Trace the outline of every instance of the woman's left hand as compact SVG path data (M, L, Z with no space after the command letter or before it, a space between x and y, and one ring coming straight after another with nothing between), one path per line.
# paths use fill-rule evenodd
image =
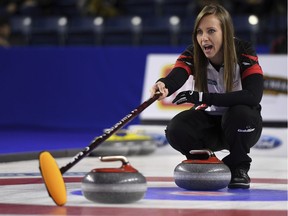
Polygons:
M189 103L200 104L202 103L202 100L203 92L198 92L189 90L187 91L183 91L178 94L172 102L173 103L177 104L177 105L185 103Z

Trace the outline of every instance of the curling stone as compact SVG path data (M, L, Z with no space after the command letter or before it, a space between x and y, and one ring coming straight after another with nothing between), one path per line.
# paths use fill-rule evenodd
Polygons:
M94 157L95 156L99 157L100 156L114 156L123 155L127 155L130 149L129 150L129 146L125 145L123 142L115 141L117 142L112 142L108 141L99 146L94 150L90 153L90 156Z
M218 190L227 187L231 179L231 173L229 168L223 162L218 159L212 151L208 150L193 150L189 152L197 158L199 159L191 159L185 160L181 163L176 166L174 170L174 178L176 185L183 189L190 190Z
M154 152L154 150L155 152L157 148L157 144L154 140L150 140L148 141L144 141L140 144L141 148L139 152L138 151L138 155L148 155Z
M90 153L90 156L110 156L125 155L123 156L141 154L152 153L157 148L152 149L151 146L143 145L141 144L149 141L152 142L152 137L146 135L142 135L131 132L123 129L114 134L110 137L101 145Z
M126 157L122 156L104 156L99 159L104 162L109 161L122 161L122 166L118 168L100 168L94 169L85 175L81 183L82 192L85 198L94 202L115 204L128 203L135 202L143 198L145 194L147 189L147 185L146 178L134 168L130 164Z

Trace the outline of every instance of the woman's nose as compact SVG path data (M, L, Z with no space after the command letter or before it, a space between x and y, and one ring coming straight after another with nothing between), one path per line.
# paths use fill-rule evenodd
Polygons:
M207 41L208 39L207 34L203 33L201 40L202 41Z

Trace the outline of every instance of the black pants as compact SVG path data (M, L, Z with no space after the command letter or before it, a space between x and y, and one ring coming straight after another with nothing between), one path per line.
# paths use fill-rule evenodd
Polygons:
M256 144L262 132L262 118L260 112L261 108L251 107L243 105L238 105L229 108L222 116L216 116L208 114L204 111L186 110L176 115L169 123L166 129L166 137L171 146L183 154L189 159L191 158L190 150L209 149L213 151L217 151L225 149L229 149L230 153L222 161L232 169L238 166L243 165L250 167L251 159L248 155L250 148Z

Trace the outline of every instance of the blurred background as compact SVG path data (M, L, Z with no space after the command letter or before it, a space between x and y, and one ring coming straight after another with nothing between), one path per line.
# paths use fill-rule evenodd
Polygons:
M262 52L281 53L287 53L287 39L286 35L287 29L287 0L281 0L201 0L0 0L1 25L0 35L2 46L29 46L50 45L69 46L80 45L99 46L122 45L140 46L149 45L160 45L173 46L186 45L190 43L195 16L205 4L212 2L220 3L228 9L233 18L236 36L253 42Z
M112 126L136 107L145 99L147 87L143 89L145 74L156 74L157 78L174 63L176 59L162 62L159 69L153 64L147 73L147 57L151 54L179 54L192 42L192 33L195 17L205 4L212 2L220 3L230 12L234 23L236 37L253 42L258 55L264 55L265 61L260 60L265 76L266 112L264 117L265 125L287 127L287 65L284 60L287 59L287 0L281 0L167 0L0 0L0 139L1 153L9 153L17 151L32 151L50 148L57 149L86 146L93 136L102 134L104 129ZM68 132L60 138L55 131ZM91 132L83 137L75 132ZM142 121L137 117L132 124L138 124ZM149 86L157 80L153 78L147 82ZM169 118L174 115L168 114Z

